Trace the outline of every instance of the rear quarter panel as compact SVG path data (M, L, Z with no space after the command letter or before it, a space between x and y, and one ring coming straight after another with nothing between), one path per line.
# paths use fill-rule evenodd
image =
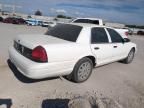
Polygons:
M127 57L129 53L132 48L135 48L135 54L137 52L137 48L135 43L129 42L128 43L124 43L125 47L125 57Z
M58 44L48 45L44 46L46 50L48 57L48 62L59 62L72 61L76 63L78 60L86 56L91 55L92 55L91 50L89 45L83 45L75 43L69 43L71 44L66 43L68 44L64 43L66 44Z

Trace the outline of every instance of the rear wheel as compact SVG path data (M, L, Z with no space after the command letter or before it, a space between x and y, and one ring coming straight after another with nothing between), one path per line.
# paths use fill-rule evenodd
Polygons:
M123 60L124 63L128 64L132 62L134 57L135 51L134 49L131 49L126 59Z
M86 81L90 76L92 72L93 65L92 61L88 58L84 58L80 60L79 60L77 64L75 66L72 73L71 77L73 81L78 83Z

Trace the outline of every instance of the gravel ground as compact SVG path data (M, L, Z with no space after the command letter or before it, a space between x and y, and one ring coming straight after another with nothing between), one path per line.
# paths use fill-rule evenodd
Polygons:
M69 105L73 99L80 97L84 97L79 102L86 103L85 99L91 103L89 97L93 97L95 100L100 99L104 106L108 108L113 108L109 106L114 103L118 103L125 108L144 108L144 67L143 69L144 63L144 37L136 36L130 36L131 40L137 44L138 50L134 60L131 64L124 64L117 62L102 66L94 69L92 74L90 78L86 82L79 84L74 83L69 81L64 78L51 78L40 80L32 80L28 79L22 75L14 68L9 64L9 67L7 64L8 55L7 50L8 50L8 46L12 45L12 41L15 36L19 34L43 34L46 30L46 28L38 27L32 27L21 25L16 25L6 24L0 23L0 80L0 108L5 108L6 105L12 108L46 108L50 104L54 103L60 105L59 103L65 104ZM63 106L53 106L53 107L59 108L63 108ZM88 98L84 96L88 93L90 93ZM97 108L94 105L93 108Z

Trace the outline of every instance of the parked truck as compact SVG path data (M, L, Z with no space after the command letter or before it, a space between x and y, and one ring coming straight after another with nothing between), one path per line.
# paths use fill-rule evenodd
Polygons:
M71 21L73 22L70 23L86 23L93 24L101 26L105 25L102 19L96 18L77 18ZM119 33L125 38L128 38L129 30L123 27L125 26L122 24L119 26L112 26L112 23L108 24L108 22L106 26L117 28L115 30Z

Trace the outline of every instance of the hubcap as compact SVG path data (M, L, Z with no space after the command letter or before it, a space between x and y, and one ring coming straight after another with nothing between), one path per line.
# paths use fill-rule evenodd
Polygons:
M128 56L128 62L131 62L132 61L134 56L134 52L132 51L131 51Z
M88 62L84 62L86 63L81 64L78 70L78 76L79 80L82 80L80 81L87 79L89 75L91 72L91 64Z

